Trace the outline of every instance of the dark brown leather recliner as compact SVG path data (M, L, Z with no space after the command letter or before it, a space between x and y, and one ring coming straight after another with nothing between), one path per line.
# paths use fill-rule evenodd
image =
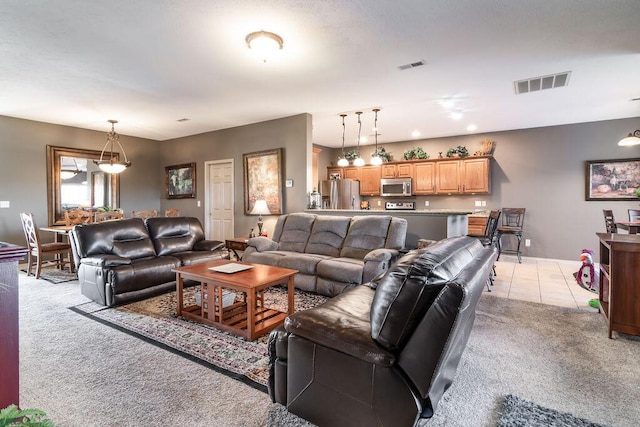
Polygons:
M269 338L270 370L269 393L273 401L285 405L289 411L320 426L412 426L420 418L431 418L439 401L452 382L472 327L477 304L497 255L495 247L484 247L477 239L465 236L447 239L427 248L409 252L384 274L367 285L356 286L314 308L290 315L283 326L273 331Z
M172 269L181 266L228 257L222 250L224 243L220 241L205 240L204 232L198 219L189 217L157 217L144 220L135 218L87 224L76 225L70 233L70 238L75 262L77 267L81 293L99 304L111 306L134 300L146 298L175 289L175 274Z

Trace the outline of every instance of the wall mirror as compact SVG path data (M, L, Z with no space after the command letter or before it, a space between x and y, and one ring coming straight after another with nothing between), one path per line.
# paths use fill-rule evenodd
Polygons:
M47 181L48 203L48 224L64 224L64 211L79 208L119 207L119 180L117 174L108 174L102 171L94 164L93 160L99 160L101 151L95 150L61 147L47 145ZM114 157L119 155L115 152Z

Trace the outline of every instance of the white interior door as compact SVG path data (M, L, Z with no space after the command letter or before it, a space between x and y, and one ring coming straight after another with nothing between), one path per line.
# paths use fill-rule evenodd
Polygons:
M205 162L205 183L206 187L205 214L206 218L205 231L208 239L223 241L234 237L234 218L233 214L234 206L233 159Z

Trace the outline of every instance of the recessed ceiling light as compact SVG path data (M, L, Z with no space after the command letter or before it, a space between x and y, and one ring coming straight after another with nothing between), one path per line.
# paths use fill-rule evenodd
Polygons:
M477 130L477 126L474 124L469 124L466 129L468 130L466 131L472 132Z
M462 111L458 110L457 110L450 113L450 118L454 120L458 120L462 119L463 115Z
M439 101L440 104L443 108L448 109L453 108L455 104L455 102L453 99L449 98L446 98Z
M411 135L413 138L417 138L422 134L419 131L415 130L411 133Z

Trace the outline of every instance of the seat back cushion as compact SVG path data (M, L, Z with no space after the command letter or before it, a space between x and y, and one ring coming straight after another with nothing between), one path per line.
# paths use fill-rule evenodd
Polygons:
M430 247L411 251L402 257L382 276L373 281L372 285L376 290L371 309L372 338L380 345L389 350L398 350L414 330L416 325L438 295L446 283L456 277L474 258L484 248L476 238L461 236L443 240Z
M399 250L403 248L405 244L407 232L408 224L407 220L404 218L393 217L389 226L386 242L386 249L395 249Z
M156 255L152 241L142 219L137 218L76 225L73 231L79 258L102 254L111 254L125 258L135 259L145 257L152 257Z
M197 218L189 217L149 217L145 222L154 245L156 252L159 256L168 255L175 252L180 252L192 250L195 243L204 239L204 232L201 223Z
M330 256L335 257L339 257L343 243L348 231L351 219L350 217L336 216L317 216L313 225L312 231L305 249L305 253L310 253Z
M280 236L278 250L285 251L304 252L308 240L311 232L316 215L301 213L294 213L286 215Z
M387 235L392 216L373 215L369 216L354 216L352 220L340 254L341 257L363 259L367 253L375 249L385 248Z

